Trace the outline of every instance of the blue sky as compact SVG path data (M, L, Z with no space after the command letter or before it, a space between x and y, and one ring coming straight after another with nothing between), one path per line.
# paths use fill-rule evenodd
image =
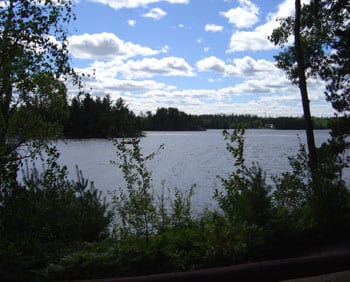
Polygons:
M69 45L73 66L80 72L92 75L84 80L85 87L95 96L103 96L108 94L114 99L122 97L135 113L154 111L159 107L175 107L188 113L199 114L205 113L248 114L256 114L262 116L301 116L302 112L298 89L287 80L283 72L275 68L273 56L280 51L268 41L267 37L277 25L276 18L294 14L294 0L120 0L75 0L74 10L78 19L71 26ZM312 114L316 116L329 116L333 113L329 104L325 102L323 82L310 78L309 87ZM77 92L72 88L69 93L73 95Z

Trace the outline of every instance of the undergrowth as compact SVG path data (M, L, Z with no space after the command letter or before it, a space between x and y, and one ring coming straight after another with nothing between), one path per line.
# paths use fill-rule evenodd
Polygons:
M247 261L295 255L307 245L332 239L345 238L350 234L350 193L340 175L344 164L338 156L333 154L326 143L319 150L319 165L311 174L305 149L302 145L298 154L290 159L291 170L273 178L273 185L267 184L265 171L256 163L247 164L244 158L244 129L239 129L222 132L233 159L232 172L225 178L221 178L222 189L213 191L213 198L218 202L219 210L206 210L195 216L192 212L192 197L197 189L195 185L186 190L178 188L168 188L170 195L156 193L152 183L152 174L147 165L162 149L162 144L154 153L144 155L139 144L141 139L115 140L117 160L112 162L123 174L126 186L117 188L113 193L111 202L108 206L93 185L78 172L77 181L68 181L66 168L59 165L57 161L59 155L56 149L48 148L44 172L40 174L35 168L26 172L23 184L18 184L11 194L2 194L0 207L1 217L1 250L0 277L2 281L29 281L119 277L164 272L183 271L207 267L223 266Z

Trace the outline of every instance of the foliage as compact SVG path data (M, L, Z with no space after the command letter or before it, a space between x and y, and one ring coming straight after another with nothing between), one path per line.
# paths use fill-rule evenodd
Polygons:
M126 184L126 191L119 187L119 193L114 193L113 198L113 202L121 220L121 226L120 231L123 235L128 233L148 236L154 232L154 227L156 219L156 209L154 203L154 196L151 190L151 175L146 166L146 162L150 160L154 157L155 153L152 153L146 156L142 154L139 146L140 138L134 138L127 141L123 140L121 141L115 140L114 143L117 149L117 157L123 162L118 165L122 171ZM158 150L162 149L164 145L161 145Z
M285 222L285 232L292 234L305 234L305 232L316 234L318 239L330 238L348 234L349 230L350 208L350 194L342 178L342 170L344 166L344 162L340 159L339 155L334 155L330 145L325 143L318 150L319 162L314 172L314 177L311 177L311 172L308 163L306 152L304 146L301 147L298 155L290 158L290 164L293 171L284 173L279 177L275 177L276 187L274 194L274 203L276 206L279 220Z
M300 32L303 49L305 63L305 67L307 76L320 76L326 83L326 99L330 102L337 113L341 127L334 123L332 128L333 132L334 142L340 141L336 146L345 150L348 145L346 141L346 137L349 133L349 87L349 78L348 71L350 62L349 57L350 44L349 35L350 5L348 1L321 0L323 1L312 1L308 4L303 6L301 12L301 21ZM296 76L295 64L296 60L294 46L285 46L284 50L278 55L275 58L279 67L285 71L292 80L295 80ZM280 27L274 30L270 38L272 42L283 46L287 44L289 36L293 33L295 22L292 17L280 19Z
M64 128L64 136L71 138L100 138L123 137L132 137L140 134L140 127L138 119L133 112L129 110L124 100L120 98L113 104L108 95L102 99L98 97L94 99L88 94L86 94L83 99L77 98L73 98L69 107L70 116L65 123Z
M104 241L92 242L86 242L76 247L58 260L51 263L47 266L44 272L46 276L49 280L58 280L79 279L95 277L93 278L105 278L111 275L117 275L118 267L118 254L115 243L110 240L102 240Z
M285 71L289 79L299 87L301 97L307 142L309 161L309 165L313 171L314 168L317 164L317 157L315 141L313 130L313 126L310 108L310 103L308 95L307 82L307 71L312 70L311 61L313 64L308 48L311 44L306 44L301 30L302 21L301 8L301 0L295 0L295 15L293 19L290 16L277 30L274 30L270 39L276 45L283 46L290 35L293 34L294 38L294 42L292 46L285 48L279 55L275 56L277 62L277 66ZM317 47L321 47L318 45L311 47L312 51L317 52Z
M50 258L54 257L70 245L77 242L99 240L108 234L108 227L112 219L112 213L108 210L108 206L101 197L101 193L90 183L83 176L81 172L77 171L78 181L69 181L67 177L68 173L66 167L59 165L57 161L59 155L55 147L46 146L46 158L42 173L32 164L32 169L27 165L22 185L12 187L11 193L1 195L0 214L0 234L2 250L0 254L1 258L0 271L2 279L10 279L11 275L15 275L15 281L20 280L19 276L24 275L23 280L38 279L32 272L33 268L37 270L44 268Z
M177 130L202 130L202 128L197 124L192 115L189 115L181 111L176 108L168 107L170 108L158 108L153 116L151 112L147 112L143 119L143 126L144 130L158 130L162 131L165 130L170 131Z
M267 220L271 218L272 212L270 193L271 187L266 184L265 176L261 168L255 164L251 167L246 166L243 153L244 151L244 129L240 128L236 128L231 134L227 131L222 132L226 141L228 140L227 149L232 155L233 159L235 159L233 173L232 171L227 179L221 179L224 188L224 192L216 190L214 197L218 202L226 217L234 223L241 224L255 225L259 227L263 227L267 225Z
M131 139L115 140L114 144L117 150L117 157L122 162L117 165L122 171L126 185L126 189L121 188L113 193L113 203L119 216L120 223L116 225L116 233L121 238L125 238L129 236L144 237L148 240L150 235L164 232L175 229L185 229L191 226L193 219L191 213L191 199L194 193L195 184L187 191L183 192L175 187L173 196L166 197L163 193L157 196L152 190L152 176L147 167L147 162L153 159L156 153L163 149L163 145L159 146L156 152L144 156L139 145L140 138L133 138ZM118 164L114 161L111 163Z
M272 124L274 129L305 129L304 119L300 117L261 117L254 115L222 114L216 114L212 115L208 114L200 115L190 115L178 110L175 108L158 108L156 114L149 112L145 114L141 114L140 119L142 130L192 130L215 129L224 129L235 128L240 125L244 125L245 128L270 128ZM314 117L313 121L315 129L328 129L331 118L326 118Z
M51 191L49 187L58 190L64 204L51 192L47 197L50 207L31 197L33 203L24 205L26 211L34 205L39 209L36 213L43 217L52 212L50 208L57 210L57 220L45 218L37 223L30 222L38 232L31 230L22 236L17 234L10 237L18 238L13 243L10 238L1 241L3 263L0 269L1 276L10 281L10 271L15 275L13 279L26 281L44 279L61 280L116 277L188 270L199 268L219 266L286 255L295 255L308 246L324 241L346 237L350 234L350 194L341 178L341 172L344 164L338 155L333 155L330 144L324 144L319 150L319 163L312 178L305 149L301 147L298 155L290 158L291 170L274 178L274 189L267 184L263 170L256 163L248 166L244 159L244 129L238 128L232 132L224 131L227 148L234 160L233 170L226 178L222 178L223 191L215 191L214 199L218 201L221 210L209 211L194 216L190 208L195 186L184 192L178 189L168 190L171 195L155 194L152 188L152 175L148 168L148 163L163 146L154 153L143 155L139 138L114 140L118 161L114 162L122 171L125 179L126 188L114 191L112 203L115 212L113 233L105 237L100 235L106 234L105 224L110 217L105 205L96 198L98 194L90 194L94 200L88 200L89 207L83 207L84 212L91 209L91 221L83 221L88 226L99 226L100 233L93 232L80 226L76 219L84 218L80 213L80 197L90 199L86 194L79 196L80 189L86 191L87 181L79 177L77 182L67 182L65 168L57 164L57 153L54 149L48 150L47 167L39 182L35 172L26 178L27 187L31 183L41 191ZM64 211L52 202L50 195L63 206ZM31 217L22 210L16 212L23 217ZM13 222L21 224L25 219L14 218ZM72 229L70 223L75 224L80 231ZM73 189L76 199L70 194Z
M66 90L63 82L68 76L73 78L74 82L79 83L78 77L70 66L67 42L68 31L66 27L75 17L72 11L72 2L68 0L49 0L45 1L15 0L9 0L0 5L0 182L0 188L8 189L4 183L6 181L12 185L16 180L16 172L19 168L20 157L17 153L18 147L24 144L31 144L30 140L45 140L57 137L60 133L60 120L64 119L67 113Z

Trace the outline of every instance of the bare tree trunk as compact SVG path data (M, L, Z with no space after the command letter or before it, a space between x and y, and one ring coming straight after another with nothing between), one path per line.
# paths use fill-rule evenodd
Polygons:
M307 143L309 155L309 164L312 172L317 164L317 157L314 137L312 120L311 117L308 95L307 90L307 85L305 71L305 66L304 57L301 40L300 31L301 5L300 0L295 0L295 15L294 38L295 49L298 71L299 85L302 101L304 116L306 132L307 139Z

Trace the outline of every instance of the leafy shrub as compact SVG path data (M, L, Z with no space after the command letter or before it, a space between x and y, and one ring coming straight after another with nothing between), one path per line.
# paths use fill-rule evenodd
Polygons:
M246 166L243 153L244 151L244 129L238 128L231 133L227 131L222 132L227 143L227 149L235 160L234 165L234 169L227 179L221 178L224 191L215 191L214 197L218 202L225 215L233 224L244 225L255 225L258 227L263 227L267 225L272 216L271 187L266 184L266 178L264 172L258 165L254 164L250 167Z
M116 149L117 157L122 161L118 165L122 171L126 185L126 190L124 190L120 187L118 193L116 190L113 194L112 201L121 221L121 226L115 226L118 234L119 232L122 236L126 236L129 234L134 234L148 237L152 232L153 234L157 219L157 212L154 202L155 200L154 195L151 190L151 173L146 166L146 162L154 157L155 153L144 156L141 151L139 144L140 138L134 138L129 142L124 140L120 141L116 140L114 142ZM114 160L112 164L117 164ZM160 145L159 150L163 147Z
M104 278L116 275L118 274L118 254L115 243L110 240L102 240L104 241L84 243L76 247L66 255L61 258L56 262L50 263L45 270L46 277L50 280L57 280L80 279L95 277L93 278Z
M118 165L122 171L126 185L126 189L120 188L116 191L114 191L112 201L116 211L120 218L120 224L115 226L116 234L122 237L131 235L139 236L148 238L150 235L155 234L175 228L179 229L188 228L193 220L191 213L191 199L194 193L195 184L189 190L183 192L177 188L174 189L174 195L167 197L163 193L156 196L152 189L152 175L147 166L147 162L154 158L156 152L164 148L162 144L157 151L146 156L142 154L139 144L140 138L134 138L127 142L124 140L119 141L115 139L114 144L117 150L117 158L122 161ZM114 160L112 164L118 164Z
M13 187L10 194L3 195L0 207L1 237L2 250L0 251L1 261L0 267L6 277L8 273L6 269L14 272L26 269L36 269L44 267L48 260L57 254L61 254L62 242L65 247L78 242L99 240L108 233L108 228L113 216L109 210L107 204L103 201L101 193L96 190L93 184L84 179L81 172L78 172L78 181L68 181L66 167L60 166L57 162L59 154L55 147L46 147L46 159L43 172L39 173L35 166L31 169L27 168L24 174L23 183ZM25 280L30 280L27 276Z
M308 238L304 234L322 239L341 236L342 232L346 237L349 233L350 211L350 194L345 183L342 179L342 171L344 164L338 155L333 152L330 144L323 144L318 150L318 163L312 172L308 163L308 157L304 146L301 146L297 155L289 158L292 171L284 173L279 177L275 177L276 188L273 196L277 214L280 223L283 223L285 233L296 236Z

